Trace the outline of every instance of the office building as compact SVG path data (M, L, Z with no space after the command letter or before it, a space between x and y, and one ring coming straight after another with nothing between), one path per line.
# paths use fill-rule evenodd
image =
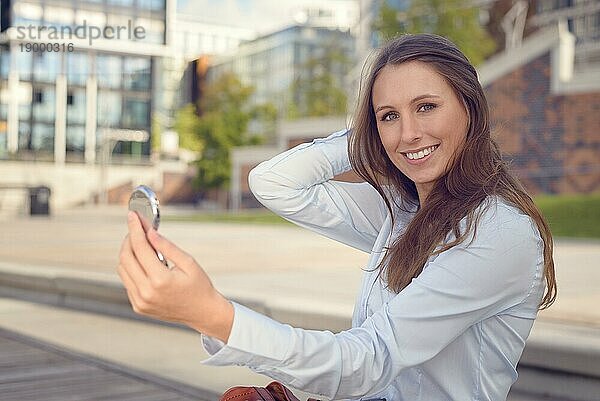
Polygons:
M53 0L2 1L2 33L0 39L0 157L13 159L52 160L57 163L68 161L94 162L106 128L147 132L145 142L122 141L117 144L113 153L140 159L147 158L150 153L151 115L153 104L155 66L157 58L165 53L169 12L164 0L112 0L80 1L74 10L72 2Z
M213 56L236 50L241 43L254 39L257 35L255 30L226 25L207 21L203 17L181 13L176 13L175 22L170 27L170 39L168 45L168 53L158 61L160 74L157 83L160 92L161 104L155 108L155 120L159 128L163 131L172 129L176 111L186 104L194 101L197 94L192 92L194 78L192 74L194 61L201 57L208 61Z
M533 26L541 28L552 26L563 20L567 24L568 30L575 38L575 64L574 69L582 71L600 68L600 2L595 0L537 0L533 16L530 21Z
M174 2L170 0L91 0L74 2L63 0L2 0L0 14L0 164L3 186L13 188L26 188L37 184L52 188L52 203L59 207L88 202L106 191L132 179L145 180L154 173L148 169L151 153L153 112L162 102L157 82L159 59L167 53L171 21L174 16ZM128 165L130 168L104 168L108 160L113 164Z
M214 80L225 73L230 72L238 76L243 84L253 86L255 90L251 99L252 104L271 102L278 108L279 115L285 119L290 103L302 97L301 88L291 88L295 79L309 77L313 73L310 61L323 58L334 48L345 56L346 62L334 62L329 68L337 87L346 88L347 73L354 63L354 39L349 31L343 31L339 29L306 25L294 25L242 44L233 52L214 58L208 71L208 81Z

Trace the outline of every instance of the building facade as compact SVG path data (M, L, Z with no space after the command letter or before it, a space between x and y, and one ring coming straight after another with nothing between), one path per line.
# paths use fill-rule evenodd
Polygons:
M568 30L575 38L575 70L583 70L600 67L600 2L593 0L536 0L533 15L530 21L533 26L541 28L554 25L561 21L566 23Z
M526 38L521 47L504 52L488 60L478 71L490 106L493 132L512 167L531 193L590 193L600 190L600 69L575 69L577 40L564 23L556 26L544 28Z
M293 88L293 84L296 79L308 79L316 71L311 61L324 58L333 48L342 55L347 62L336 63L330 67L330 71L337 87L346 88L347 75L354 62L354 39L349 30L306 25L295 25L241 44L234 52L214 58L208 71L208 82L214 80L225 73L233 73L239 77L243 84L253 86L255 90L251 99L252 104L271 102L277 107L280 116L285 118L290 104L299 100L302 95L301 88Z
M23 205L23 190L38 185L48 186L52 192L51 205L54 210L96 200L105 200L111 188L143 182L160 187L161 180L157 172L147 167L151 165L151 145L153 140L152 115L163 101L158 83L160 59L168 53L169 30L175 7L173 0L91 0L81 1L59 0L2 0L0 11L0 187L0 213L9 208L7 198L19 199L18 205Z
M253 39L257 36L255 30L208 22L204 19L196 16L182 13L176 13L175 21L170 27L169 50L158 61L158 69L160 73L156 82L159 89L162 102L155 109L155 126L164 132L173 128L176 111L188 103L196 101L196 94L192 92L197 85L194 84L194 62L201 57L206 60L220 54L233 51L242 43Z
M583 71L574 68L576 39L565 24L544 28L526 38L520 47L506 50L493 57L478 68L479 77L490 107L492 134L499 144L504 157L529 192L533 194L554 193L592 193L600 190L600 88L600 69ZM278 145L272 146L239 148L234 150L232 158L232 184L230 192L231 207L235 209L260 206L251 194L247 181L249 171L261 162L301 143L326 136L349 125L345 118L320 118L281 123L278 128ZM346 173L345 179L352 181L360 180L356 175Z
M155 90L156 60L165 53L169 12L165 0L103 0L74 2L61 0L2 1L2 31L0 40L0 158L53 161L57 163L72 162L94 163L102 143L107 140L103 133L108 129L143 131L146 138L143 142L117 141L113 154L127 159L146 159L150 156L151 120Z

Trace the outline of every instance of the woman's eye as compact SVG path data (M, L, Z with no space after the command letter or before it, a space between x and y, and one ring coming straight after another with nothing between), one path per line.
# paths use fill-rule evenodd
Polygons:
M421 112L425 112L430 111L437 107L435 104L433 104L427 103L429 104L424 104L419 107L418 111Z
M395 120L397 118L396 113L391 112L389 113L388 113L383 116L382 115L381 121L388 121Z

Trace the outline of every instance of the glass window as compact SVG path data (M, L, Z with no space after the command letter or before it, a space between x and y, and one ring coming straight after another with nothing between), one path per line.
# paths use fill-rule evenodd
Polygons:
M41 52L39 53L34 53L34 77L35 81L42 82L46 82L50 83L55 81L60 68L60 53L56 52Z
M140 9L145 10L151 10L156 11L165 10L165 5L164 0L138 0L138 4Z
M78 126L68 125L66 131L66 148L67 152L84 152L85 148L85 130L84 126Z
M32 109L32 105L30 104L22 104L20 105L19 106L19 119L23 120L27 120L30 118Z
M134 99L125 99L124 105L123 116L123 121L124 127L129 128L142 128L150 126L150 117L149 112L150 106L149 101Z
M33 18L27 18L20 15L15 15L13 26L18 27L28 27L31 25L35 27L42 25L42 23L41 19L36 18L32 19ZM33 34L36 39L38 37L37 32L38 34L37 30L33 30ZM28 29L26 32L29 33Z
M75 52L67 54L67 75L68 83L74 85L85 85L88 74L88 56L86 53Z
M86 94L84 89L69 89L67 95L67 124L84 124L86 119Z
M111 88L120 88L122 79L122 62L120 57L109 55L97 55L97 74L98 84L100 87Z
M86 26L94 25L100 27L101 27L106 23L107 17L103 12L98 12L87 10L82 10L80 9L76 11L75 20L76 26L80 26L84 25L84 21Z
M7 79L10 67L10 50L4 47L0 47L0 79Z
M45 25L57 27L60 31L60 27L65 26L72 26L74 19L74 11L71 9L59 7L54 7L46 6L44 9L44 19Z
M140 58L128 57L124 59L124 88L134 90L146 90L150 88L151 74L151 60L148 58Z
M54 148L54 125L49 124L35 123L32 130L31 136L31 140L32 150L41 151L53 152Z
M15 15L25 18L31 19L33 20L37 20L41 19L43 13L43 9L40 5L34 4L30 4L23 2L16 2L13 7Z
M159 19L153 18L137 18L135 22L135 27L142 27L144 31L139 33L138 36L140 39L134 38L137 40L147 43L164 43L164 39L165 27L164 21Z
M0 80L0 126L4 126L2 122L6 123L8 112L8 101L9 97L8 88L8 82Z
M149 43L160 44L164 44L165 41L164 32L147 31L144 39L142 39L144 42Z
M120 127L120 123L122 110L122 101L121 94L117 92L99 91L97 101L97 118L98 126L107 127Z
M17 66L19 73L20 80L24 80L27 81L31 80L32 74L32 53L19 51L15 54L17 54Z
M107 3L113 5L127 6L129 7L133 6L134 0L107 0Z
M38 87L33 90L33 114L34 120L39 121L45 121L50 122L54 120L55 110L56 106L55 97L55 92L54 87Z
M123 14L107 14L106 17L107 21L107 25L114 27L114 35L113 33L114 38L119 39L128 40L128 31L124 29L120 30L119 31L118 27L127 27L132 22L129 15Z
M25 150L30 149L31 135L31 130L29 122L23 121L19 121L18 136L19 134L18 141L18 150Z

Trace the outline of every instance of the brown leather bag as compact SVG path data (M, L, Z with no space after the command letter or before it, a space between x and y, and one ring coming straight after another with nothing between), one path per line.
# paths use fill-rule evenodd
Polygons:
M230 388L221 396L220 401L299 401L299 399L287 388L280 382L275 381L264 387L242 386L238 386ZM310 397L307 401L320 401Z

